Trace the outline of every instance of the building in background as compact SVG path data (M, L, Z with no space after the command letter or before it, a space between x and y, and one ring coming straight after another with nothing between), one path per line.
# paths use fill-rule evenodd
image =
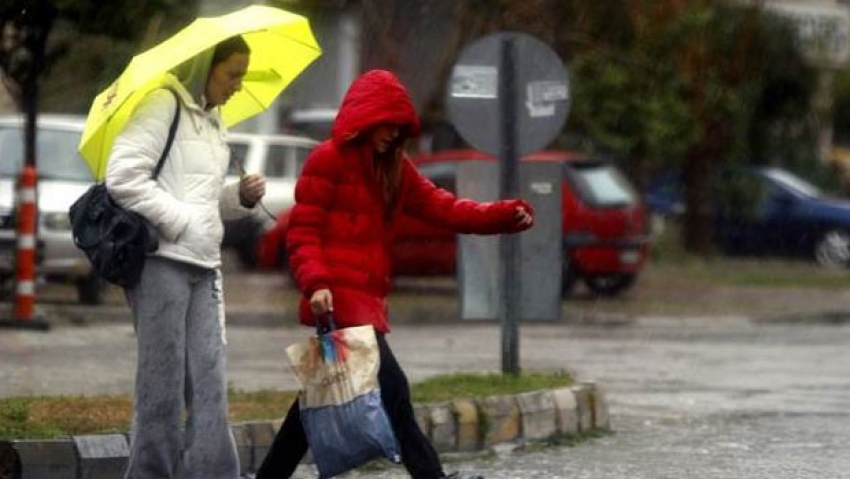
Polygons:
M826 68L845 68L850 57L850 9L845 2L841 2L834 0L768 0L763 3L766 9L791 20L796 28L799 42L802 51L811 62Z
M791 20L796 28L798 42L804 55L818 69L818 86L813 113L817 121L819 131L818 154L822 161L833 161L844 170L833 143L833 134L834 76L836 71L846 69L850 58L850 7L847 2L834 0L766 0L763 5L769 10Z

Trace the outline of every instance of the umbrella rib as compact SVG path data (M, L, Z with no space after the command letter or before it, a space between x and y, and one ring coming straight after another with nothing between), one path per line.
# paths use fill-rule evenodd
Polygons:
M257 104L262 105L263 105L263 103L256 95L252 93L250 89L246 89L245 88L244 93L254 100Z
M300 45L308 48L315 51L321 52L321 48L316 45L317 44L305 42L301 40L293 39L291 39L291 41Z

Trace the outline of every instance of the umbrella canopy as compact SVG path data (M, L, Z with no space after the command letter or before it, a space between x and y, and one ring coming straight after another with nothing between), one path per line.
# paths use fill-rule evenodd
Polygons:
M149 92L164 83L171 69L233 36L241 34L251 49L250 62L240 91L233 95L222 108L222 116L226 125L231 126L264 111L290 82L322 53L305 17L273 7L253 5L225 15L199 18L165 41L134 57L119 77L106 89L97 95L89 111L79 150L98 180L104 177L109 153L115 138L125 125L136 104Z

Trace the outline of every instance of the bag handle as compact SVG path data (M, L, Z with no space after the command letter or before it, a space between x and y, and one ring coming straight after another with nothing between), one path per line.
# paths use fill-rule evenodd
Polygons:
M166 143L160 158L152 174L153 179L157 178L164 164L164 162L169 153L175 137L177 128L179 122L181 109L181 102L177 92L173 89L169 87L164 88L171 92L175 99L176 104L175 109L175 114L171 123Z
M334 315L331 311L322 315L316 315L316 331L319 336L326 334L336 329Z

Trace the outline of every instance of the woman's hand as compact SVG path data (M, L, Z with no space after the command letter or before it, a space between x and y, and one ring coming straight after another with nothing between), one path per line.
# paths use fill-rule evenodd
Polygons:
M526 207L522 205L518 205L515 210L515 219L518 226L524 229L529 228L533 223L533 214Z
M239 191L240 203L247 208L251 208L257 204L265 194L266 184L265 178L263 176L255 174L247 174L241 177Z
M315 316L320 317L333 311L333 301L331 291L326 288L317 290L316 290L311 297L309 302L311 310Z

